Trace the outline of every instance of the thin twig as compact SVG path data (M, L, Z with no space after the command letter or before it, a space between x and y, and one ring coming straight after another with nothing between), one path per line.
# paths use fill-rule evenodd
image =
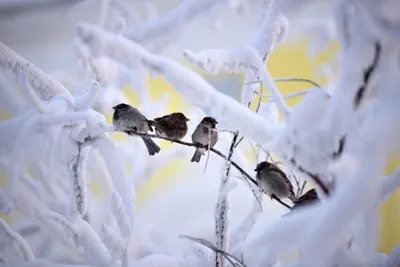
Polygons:
M192 241L200 244L206 247L207 247L216 253L218 253L226 259L232 266L239 267L246 267L246 266L243 261L238 259L234 256L228 253L217 248L210 242L204 239L191 237L186 235L179 235L180 238L185 238Z
M126 133L130 134L135 135L143 137L147 137L166 140L175 143L183 145L190 147L202 148L206 148L207 149L209 147L200 144L196 144L183 141L165 137L163 137L153 134L147 134L139 133L131 131ZM232 165L242 174L253 183L258 186L258 183L245 171L241 168L238 164L231 160L229 160ZM227 157L221 152L214 148L210 148L211 151L225 160L227 160Z
M299 198L302 194L304 190L307 183L307 181L303 181L303 183L301 189L299 193L299 197L298 195Z
M290 161L293 165L297 167L299 171L308 175L322 190L328 197L329 193L329 189L327 187L320 179L316 174L312 174L311 172L304 170L301 166L297 166L296 161L293 159L290 160Z
M153 134L144 134L135 132L131 131L133 132L126 132L129 134L135 135L143 137L147 137L166 140L171 142L190 147L202 148L206 148L207 150L207 146L204 146L200 144L195 144L174 139L165 137L163 137ZM235 162L231 160L229 160L229 161L240 173L258 187L258 184L256 180L255 180L245 171ZM227 160L227 157L222 153L216 149L214 148L210 148L210 151L222 158L222 159ZM291 207L284 203L279 199L275 197L273 198L288 209L291 209ZM95 141L97 137L87 137L84 142ZM110 132L111 130L107 131Z
M294 174L293 176L293 171L291 171L292 173L292 175L295 181L297 190L296 194L296 198L299 198L300 194L300 182Z
M208 147L211 147L211 131L214 129L209 128L208 131ZM209 149L208 151L206 160L205 167L203 173L204 174L207 168L209 160L210 153Z
M255 112L258 113L259 109L261 105L261 99L263 84L262 82L259 88L259 92L258 93L260 97L259 96L257 107ZM244 137L245 136L242 136L235 146L235 148L243 141ZM248 108L250 108L251 103L249 103Z
M242 136L235 145L234 148L235 148L243 141L244 137L245 136ZM251 101L248 105L248 107L249 109L251 105Z
M261 105L261 98L263 86L263 85L262 81L259 88L259 93L258 93L259 95L258 103L257 105L256 112L257 114Z
M277 78L272 80L275 82L306 82L311 84L319 88L321 88L321 86L317 83L309 79L301 78ZM262 81L260 80L257 80L248 82L244 83L246 84L251 84L258 83L262 83Z
M216 219L216 226L215 224L216 230L217 240L216 244L217 248L222 249L226 249L224 243L230 244L225 239L225 234L227 223L226 219L227 213L227 206L228 200L226 195L220 200L218 196L217 204L216 208L219 215ZM221 191L228 182L230 171L231 166L230 162L233 154L239 131L234 132L232 141L229 150L227 160L228 166L227 164L225 176L222 176L221 183ZM216 266L224 266L220 253L216 253L215 258Z
M229 129L218 129L217 132L228 132L233 134L236 132Z
M284 99L288 99L298 97L304 95L308 93L312 90L314 89L307 89L305 90L293 93L286 95L283 96ZM266 97L264 98L269 98L272 96L269 94L259 94L260 98ZM274 101L272 99L267 102L267 103L272 102ZM259 93L257 92L256 92L257 94Z
M262 204L261 203L259 199L256 194L255 190L251 187L251 185L247 179L245 179L245 181L248 185L252 191L252 192L258 203L260 207L260 211L263 212Z

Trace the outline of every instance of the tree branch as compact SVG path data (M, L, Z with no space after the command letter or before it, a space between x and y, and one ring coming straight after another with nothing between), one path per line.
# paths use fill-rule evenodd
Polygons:
M218 249L228 251L230 242L229 241L229 235L227 230L229 226L229 214L228 212L230 204L229 197L229 193L226 189L229 185L230 176L231 160L237 140L239 131L235 131L233 134L233 137L226 162L226 172L222 176L216 207L215 229L216 231L216 245ZM216 266L226 267L226 265L221 257L221 253L216 253L215 258Z
M153 134L144 134L135 132L131 131L133 132L127 132L127 134L130 134L138 136L142 136L159 139L165 140L182 145L190 147L203 148L207 148L207 146L204 146L199 144L195 144L174 139L170 138L163 137ZM255 180L244 170L235 162L229 159L229 161L228 158L228 157L218 150L214 148L212 148L209 150L223 159L228 161L240 172L243 176L257 186L258 186L258 184L256 180ZM274 196L273 195L273 199L274 199L278 202L284 206L289 209L291 209L291 207L285 203L283 202L278 198ZM98 136L94 137L87 137L84 142L94 141L101 136ZM111 128L106 131L111 131Z
M272 80L275 82L306 82L311 84L319 88L321 88L321 86L317 83L309 79L301 78L276 78ZM249 84L262 83L262 81L260 80L254 80L256 81L245 82L245 84Z
M204 239L191 237L186 235L181 235L178 237L183 238L185 238L192 241L200 244L206 247L207 247L216 253L220 253L231 265L237 267L246 267L242 260L237 259L236 257L228 253L217 248L210 242Z

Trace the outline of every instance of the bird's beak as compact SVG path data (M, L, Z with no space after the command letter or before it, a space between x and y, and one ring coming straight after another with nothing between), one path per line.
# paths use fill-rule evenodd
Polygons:
M256 169L253 170L257 172L257 170L259 169L256 168Z
M190 119L186 118L186 121L190 121Z
M115 106L111 108L113 108L115 111L116 107L117 106Z

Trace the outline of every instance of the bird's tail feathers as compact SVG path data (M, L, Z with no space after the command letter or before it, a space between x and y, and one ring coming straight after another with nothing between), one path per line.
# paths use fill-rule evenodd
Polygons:
M149 137L142 137L143 141L146 146L149 153L149 155L155 155L155 154L160 152L160 147Z
M204 155L204 152L200 150L197 148L191 160L191 162L200 162L201 156Z

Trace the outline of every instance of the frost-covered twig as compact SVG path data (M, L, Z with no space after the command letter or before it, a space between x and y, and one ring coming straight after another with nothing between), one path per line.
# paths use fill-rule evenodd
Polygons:
M131 234L131 230L132 226L127 215L124 205L120 196L117 192L113 192L111 195L111 205L112 211L116 220L117 224L122 235L127 241L129 241Z
M53 212L46 212L40 216L46 220L51 220L57 223L63 227L67 232L70 237L73 241L77 248L83 247L85 254L89 263L98 266L103 266L109 263L111 258L107 249L99 237L94 230L86 221L79 219L73 223L70 222L65 218L61 215Z
M261 1L260 6L261 11L260 16L260 23L257 28L255 36L251 43L262 59L262 66L260 66L256 72L246 72L246 77L241 91L242 93L242 103L248 105L252 102L254 98L254 93L259 85L247 83L250 81L260 78L259 71L264 68L266 63L273 48L275 42L278 37L279 27L278 22L284 17L279 14L278 1L274 0L270 0L268 1ZM260 87L260 95L262 92L262 87ZM273 88L270 90L274 90Z
M233 133L233 137L223 171L223 174L221 180L217 202L215 209L215 217L216 245L219 250L225 251L229 251L230 246L229 233L228 229L229 227L229 210L230 206L229 191L227 191L230 181L230 171L231 161L238 136L238 132L237 131ZM216 256L216 266L225 267L226 264L221 257L221 255L217 253Z
M122 238L119 233L112 228L104 224L103 223L101 230L103 234L103 238L102 239L104 243L111 255L111 263L114 263L122 254L125 248L124 240Z
M87 147L85 147L83 143L77 141L77 149L76 162L72 165L73 181L73 198L71 210L73 217L78 216L81 218L86 214L87 210L87 189L86 170L86 166L87 156L89 151Z
M2 219L0 219L0 225L1 231L9 241L8 243L11 244L15 244L18 250L17 254L19 254L18 257L22 262L32 261L35 257L29 245L21 235L11 229L6 222Z
M265 68L264 64L257 51L250 45L242 47L236 47L224 49L209 49L198 52L200 53L195 54L188 50L183 53L189 61L199 68L208 72L215 74L223 70L230 72L240 73L244 72L248 74L253 73L251 74L257 73L262 81L264 86L269 89L270 92L273 99L286 119L289 115L290 111L272 80L269 73ZM257 77L252 77L251 80L253 80ZM252 88L251 93L255 92ZM245 103L247 108L248 104L249 103Z
M123 247L121 251L121 257L122 267L128 267L128 263L127 248L129 244L131 236L131 234L133 226L133 222L130 222L127 214L122 200L120 196L117 192L113 192L111 196L111 207L122 237L123 237Z

